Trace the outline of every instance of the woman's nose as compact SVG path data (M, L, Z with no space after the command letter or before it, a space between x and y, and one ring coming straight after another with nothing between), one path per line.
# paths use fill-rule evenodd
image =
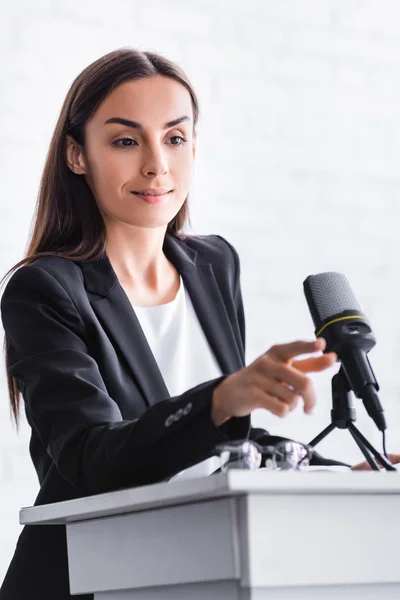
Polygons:
M144 157L142 167L142 175L151 175L158 176L164 174L168 171L168 164L165 156L161 149L153 149L148 151Z

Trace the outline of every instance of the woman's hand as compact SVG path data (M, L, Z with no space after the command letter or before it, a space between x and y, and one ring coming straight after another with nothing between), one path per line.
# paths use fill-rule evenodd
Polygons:
M316 401L314 388L311 381L304 373L322 371L333 365L337 359L337 355L332 353L300 360L293 360L297 356L324 350L326 343L322 337L312 342L298 341L286 344L275 345L249 365L228 376L213 391L212 416L213 421L218 427L232 417L240 417L249 415L255 409L264 408L276 415L282 417L295 408L301 396L303 400L305 413L310 413Z
M351 467L351 470L372 470L372 469L367 461L358 464ZM388 454L389 459L392 464L394 465L400 463L400 454ZM379 460L377 460L378 464L379 465L380 465Z

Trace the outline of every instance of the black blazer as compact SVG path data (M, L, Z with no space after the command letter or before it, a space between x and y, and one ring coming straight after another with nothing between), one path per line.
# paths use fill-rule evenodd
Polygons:
M211 419L212 391L225 377L245 366L245 322L240 286L240 266L237 252L223 237L215 235L189 236L183 241L167 233L162 250L181 275L203 329L220 365L223 375L171 398L129 299L122 288L107 256L97 261L78 262L58 257L42 257L16 271L9 280L1 300L1 315L6 337L10 372L16 377L25 402L26 417L32 429L30 451L41 487L34 505L46 504L119 489L159 482L213 454L215 443L226 440L249 437L268 444L268 432L250 428L250 417L233 418L217 429ZM65 532L64 525L25 526L20 535L14 556L0 591L0 600L64 600L73 598L92 599L92 595L70 596L69 589Z

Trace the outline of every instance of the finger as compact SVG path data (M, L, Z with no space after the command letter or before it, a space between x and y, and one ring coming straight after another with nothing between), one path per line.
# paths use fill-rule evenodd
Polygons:
M253 392L253 398L258 408L262 408L267 410L279 417L283 417L287 415L290 411L290 407L288 403L279 400L261 389L258 389Z
M304 410L305 414L311 414L316 403L316 396L314 388L312 382L308 379L307 387L303 390L301 394L303 398Z
M290 385L295 393L302 396L304 404L304 411L309 414L314 406L316 401L315 392L311 380L294 367L280 363L276 363L273 361L266 362L264 367L267 375L272 376L279 381L283 382Z
M256 386L260 388L264 392L277 399L288 404L290 408L290 410L294 410L298 402L300 396L292 389L286 386L282 382L272 379L266 379L260 376L255 382Z
M318 338L317 340L309 342L305 341L297 341L286 344L273 345L268 351L267 354L277 360L283 361L284 362L296 356L303 354L307 354L319 351L323 351L326 346L325 338Z
M367 461L364 461L364 462L354 465L351 468L351 470L355 471L360 470L372 470L370 466Z
M388 456L392 464L396 464L400 463L400 454L393 454L389 453Z
M261 363L261 373L268 379L272 378L278 381L290 386L295 392L300 393L308 383L308 377L299 370L290 365L269 360L264 363Z
M363 462L352 466L351 469L354 470L373 470L367 461L363 461ZM392 464L398 464L400 461L400 455L390 454L388 454L389 459ZM379 459L375 459L380 467L384 467Z
M337 358L337 353L329 353L323 355L319 357L315 357L298 361L293 361L291 366L299 370L304 373L315 372L323 371L331 366L336 362Z

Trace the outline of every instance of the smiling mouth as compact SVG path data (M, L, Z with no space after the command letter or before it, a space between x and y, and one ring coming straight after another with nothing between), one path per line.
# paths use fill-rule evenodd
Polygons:
M147 196L153 197L157 197L164 196L172 192L174 190L171 190L162 194L156 194L142 193L133 191L129 192L134 195Z
M131 193L139 198L139 200L148 204L156 205L158 204L162 204L166 202L166 197L174 190L170 190L170 191L164 193L160 195L145 194L141 194L137 192L131 192Z

